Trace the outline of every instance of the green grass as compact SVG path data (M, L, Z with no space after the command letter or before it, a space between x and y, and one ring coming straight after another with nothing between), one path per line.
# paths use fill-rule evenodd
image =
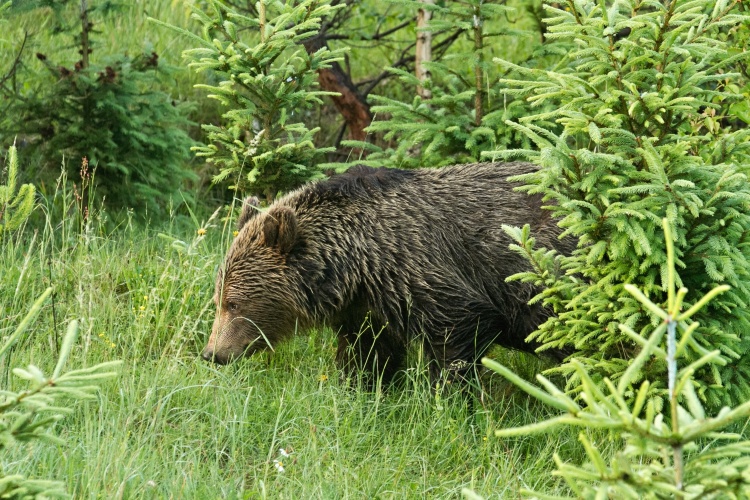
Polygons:
M503 441L493 437L493 429L524 424L546 416L546 410L495 377L484 375L484 403L451 390L433 393L420 362L412 360L401 384L383 392L369 392L343 382L333 362L336 340L332 331L314 331L267 353L224 367L207 364L197 357L213 322L212 295L214 272L231 237L231 229L215 219L202 239L194 228L174 218L166 227L141 229L125 223L110 235L99 229L103 214L94 212L89 224L81 224L80 210L69 194L59 193L47 203L64 206L65 220L49 220L37 231L30 227L3 242L0 256L0 336L7 336L50 280L56 291L28 333L0 363L0 381L13 390L24 386L8 369L33 363L49 374L55 363L56 342L70 319L81 319L81 335L67 366L73 368L116 359L125 361L119 377L102 385L97 401L67 403L76 410L57 424L53 432L65 440L65 446L40 443L9 446L0 457L1 471L62 480L74 498L456 498L466 486L488 497L515 498L523 485L561 494L563 487L550 475L554 450L567 459L578 459L575 431ZM540 366L535 358L498 351L505 361L530 377ZM181 235L193 252L180 252L158 232ZM282 458L285 472L278 472L273 460ZM290 453L290 458L279 457L281 447Z

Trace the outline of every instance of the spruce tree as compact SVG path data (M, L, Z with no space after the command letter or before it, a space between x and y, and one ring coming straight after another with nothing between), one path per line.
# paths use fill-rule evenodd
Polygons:
M55 182L64 158L69 180L77 179L81 159L85 156L95 173L95 193L100 200L105 198L109 207L159 210L182 188L185 181L197 178L187 167L192 141L186 133L191 124L187 117L188 108L165 93L153 88L162 73L169 71L154 52L105 58L97 56L98 39L96 27L103 17L117 13L118 5L103 1L63 0L21 4L10 9L10 15L19 15L26 10L42 8L55 13L53 40L61 47L76 47L80 60L69 60L66 52L58 48L37 52L36 57L43 67L42 74L32 74L28 63L20 64L14 81L24 81L25 85L1 87L7 104L0 119L0 140L11 140L17 135L24 137L28 157L35 151L41 165L40 180ZM24 59L28 54L19 53L19 58Z
M731 111L746 99L739 90L748 83L738 69L750 53L729 43L750 26L738 0L698 0L688 1L618 0L611 3L573 0L547 3L550 39L570 50L553 71L528 69L498 59L499 66L517 71L521 78L499 80L504 93L553 110L532 114L507 124L529 136L536 148L498 151L491 156L529 159L542 165L538 173L523 177L528 193L542 193L569 236L578 238L579 248L568 257L533 248L533 237L516 230L517 250L528 256L535 270L515 277L545 287L538 297L557 313L531 336L545 347L570 349L596 381L621 379L642 348L620 329L621 323L642 335L662 320L626 291L625 285L636 285L653 303L666 303L665 277L668 272L665 245L657 231L663 216L669 221L676 252L676 283L689 289L685 304L693 304L717 284L729 284L732 289L710 303L694 317L701 325L683 348L688 365L718 348L717 362L696 367L696 393L711 407L750 400L750 182L750 128ZM654 375L660 363L643 364L630 380L635 388L642 380L653 380L650 391L662 394L667 388ZM569 390L583 383L577 364L568 361L556 370L568 376ZM560 134L544 126L552 120L562 127Z
M714 300L726 294L731 287L718 286L696 300L692 307L682 304L689 290L676 287L675 254L669 222L663 219L667 258L663 283L667 297L665 309L654 303L633 285L624 285L625 291L645 309L661 320L659 324L640 334L625 325L619 325L619 331L639 346L640 351L616 383L607 378L597 382L583 363L573 359L572 364L581 381L580 387L568 395L540 374L537 378L544 390L525 381L500 364L484 358L483 364L507 378L529 394L562 413L545 421L521 427L498 430L495 435L504 438L554 432L560 425L582 428L579 438L588 460L581 464L566 463L555 453L556 474L563 478L576 498L605 498L628 499L653 498L702 499L719 498L747 498L750 493L750 441L726 429L733 422L750 417L750 401L746 401L734 408L724 407L714 417L708 413L696 392L695 377L705 366L722 366L720 345L689 363L687 354L698 333L698 324L691 319ZM617 446L613 455L604 452L596 443L604 441L604 431ZM667 385L664 406L661 398L651 396L654 383ZM659 378L643 378L638 374L648 365L659 367L649 373ZM541 493L522 489L521 493L539 498L551 498Z
M257 5L257 16L253 17L241 14L227 3L209 0L203 9L196 7L192 16L201 24L201 37L177 30L192 39L199 47L184 52L191 66L217 83L197 85L210 92L209 96L218 100L229 109L223 114L224 123L220 125L204 125L210 144L196 148L197 154L217 166L214 182L228 180L241 190L264 196L270 202L279 191L286 191L321 175L316 163L333 148L318 148L314 141L318 128L308 129L304 122L305 110L322 102L320 98L330 93L318 90L317 71L341 59L341 52L323 48L309 55L301 43L317 34L322 19L335 11L328 0L305 0L298 2L276 2L261 0Z

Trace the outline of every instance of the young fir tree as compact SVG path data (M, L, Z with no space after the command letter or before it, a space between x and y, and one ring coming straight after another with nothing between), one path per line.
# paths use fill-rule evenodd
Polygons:
M317 167L318 161L333 148L317 148L313 139L319 128L308 129L304 122L305 110L321 102L321 97L330 93L317 90L317 71L341 59L341 52L322 49L309 55L301 43L317 34L322 19L333 14L337 8L330 5L330 0L305 0L297 2L276 2L261 0L257 5L257 17L249 17L239 13L226 3L209 0L203 10L196 5L193 16L202 26L201 36L195 36L183 30L177 30L191 38L201 47L185 51L185 56L193 61L190 66L219 81L212 85L198 85L229 109L223 114L224 125L204 125L210 144L194 149L219 169L213 181L218 182L228 179L237 184L237 188L264 196L269 203L279 191L286 191L322 174Z
M526 133L539 149L497 152L494 156L531 159L543 166L539 172L525 177L528 192L544 194L567 234L579 238L579 248L570 256L556 256L543 250L534 251L532 241L518 234L519 249L534 265L535 271L515 277L544 286L539 298L557 313L531 336L546 347L562 347L573 351L595 380L620 380L642 348L617 327L621 323L642 334L661 321L625 290L625 284L633 284L655 303L665 303L666 252L657 230L663 216L669 221L676 250L677 284L690 290L685 302L691 304L720 282L733 287L695 315L701 325L683 349L688 364L719 348L717 362L696 367L696 392L712 407L750 399L750 182L750 128L727 113L745 97L738 91L744 83L736 69L750 54L726 43L739 30L749 27L738 0L697 0L689 1L619 0L612 2L573 0L548 3L549 37L570 48L565 59L555 71L530 70L499 60L501 66L516 69L524 78L500 80L506 94L524 98L534 105L552 105L553 111L532 114L508 125ZM633 384L653 379L652 391L665 389L654 375L662 366L650 362L629 375ZM568 361L557 370L569 376L569 389L582 382L577 365ZM564 127L556 134L543 125L552 120Z
M560 426L567 425L583 428L579 438L589 461L580 465L566 463L555 453L556 474L563 478L576 498L614 498L618 499L669 498L686 499L747 498L750 494L750 442L739 435L725 430L732 422L750 417L750 400L734 408L724 407L713 417L708 415L696 391L695 375L706 367L723 365L720 345L691 362L688 345L696 341L699 327L689 319L730 288L725 285L714 288L702 297L696 297L693 306L683 309L683 301L688 293L687 288L676 289L674 238L668 222L663 219L667 257L663 286L666 292L666 309L659 307L633 285L624 285L626 292L644 308L660 320L660 324L641 333L621 324L618 330L639 346L640 351L616 383L607 378L596 382L583 364L574 359L572 364L581 381L580 388L568 395L541 375L537 377L544 391L520 378L505 367L488 359L482 360L486 366L502 375L532 396L563 413L544 422L496 431L498 437L526 436L536 433L550 433ZM603 454L595 443L606 431L617 447L612 457ZM667 408L662 408L661 399L650 397L651 387L665 382L668 389L666 396ZM648 365L659 367L649 373L659 378L643 378L638 374ZM540 493L522 490L521 493L539 498L553 498Z
M368 132L383 134L383 140L395 146L384 149L374 144L354 141L343 141L344 146L364 149L369 152L366 159L355 158L347 165L357 163L405 168L428 167L479 161L482 152L503 147L529 147L530 141L524 134L506 125L504 121L526 115L528 106L522 101L505 98L494 83L498 77L497 67L488 55L493 45L500 43L501 37L529 35L520 31L511 29L490 29L488 25L499 26L499 21L511 10L502 3L483 0L469 0L465 2L441 2L436 5L411 0L406 3L417 9L431 10L432 18L424 29L436 33L443 33L458 28L466 39L459 44L464 49L443 56L440 61L424 62L429 76L425 81L406 71L397 69L390 70L409 88L415 89L415 96L410 103L382 96L373 95L375 121L367 128ZM425 88L429 98L420 96L419 87ZM389 117L379 122L377 116Z
M30 4L20 4L9 11L16 15L33 8L43 8L54 12L58 23L54 38L61 47L78 47L77 61L65 60L67 54L46 51L35 54L45 69L38 75L23 72L14 81L26 81L25 85L3 87L8 104L4 116L0 116L0 138L24 137L27 149L38 151L42 164L41 178L48 180L57 178L61 162L64 157L69 179L76 179L81 159L85 156L96 173L96 195L107 200L109 207L157 210L189 180L196 177L186 166L193 141L186 135L191 123L187 118L187 107L173 100L168 94L152 88L166 69L155 52L130 57L123 55L102 60L96 58L97 40L95 26L103 16L116 13L117 5L104 1L66 0L53 2L41 1ZM29 63L17 68L30 68Z

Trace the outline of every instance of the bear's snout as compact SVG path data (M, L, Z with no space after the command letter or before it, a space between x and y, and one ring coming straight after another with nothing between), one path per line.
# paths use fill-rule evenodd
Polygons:
M227 364L227 359L218 356L211 347L206 347L201 354L202 359L206 361L218 364Z

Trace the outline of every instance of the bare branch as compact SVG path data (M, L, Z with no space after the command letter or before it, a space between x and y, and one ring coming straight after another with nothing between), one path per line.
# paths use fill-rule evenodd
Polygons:
M7 74L0 79L0 87L3 87L7 81L15 75L16 69L19 63L27 41L29 35L27 31L25 31L22 43L20 48L12 65Z
M380 40L412 24L416 19L412 18L382 33L377 32L371 37L365 39L369 40Z

